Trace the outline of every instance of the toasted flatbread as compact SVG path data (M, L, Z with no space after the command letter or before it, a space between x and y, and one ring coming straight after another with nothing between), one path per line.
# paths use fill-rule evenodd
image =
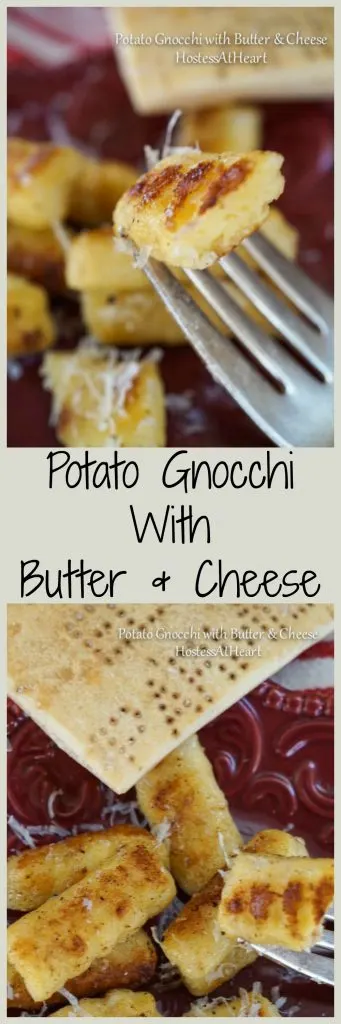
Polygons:
M191 7L160 6L156 7L105 7L114 40L115 56L119 61L121 73L135 109L144 114L168 112L174 110L191 111L235 100L251 102L290 99L297 103L298 98L333 97L334 85L333 44L333 7L257 7L257 23L252 5L228 7L228 20L225 7L197 6L194 15ZM286 36L289 32L303 36L320 36L326 39L325 45L272 45L276 33ZM151 36L151 45L125 45L121 37L137 36ZM267 38L271 41L262 47L256 42L251 45L256 26L259 37ZM228 52L230 46L237 53L237 60L232 63L220 56ZM249 37L249 45L243 45L243 37ZM240 54L247 54L248 60L240 59ZM167 39L174 40L173 45L166 45ZM263 52L268 59L263 63Z
M313 642L310 634L320 639L332 629L333 609L331 605L256 604L200 605L126 605L26 604L8 605L8 688L10 696L64 749L117 792L125 792L183 741L222 712L259 683L273 674ZM230 641L231 629L266 633L261 639ZM280 639L281 626L285 637L291 628L300 639ZM152 639L140 639L142 629L152 632ZM193 654L182 654L182 646ZM137 631L136 639L131 638L133 628ZM273 640L267 631L278 634ZM223 638L214 640L216 631Z

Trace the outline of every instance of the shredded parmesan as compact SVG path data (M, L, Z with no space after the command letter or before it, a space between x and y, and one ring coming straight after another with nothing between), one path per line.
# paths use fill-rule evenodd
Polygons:
M7 984L7 999L9 1000L13 1000L14 998L14 990L12 986L8 982Z
M27 828L22 824L11 814L8 819L8 824L11 829L16 836L28 847L35 848L36 845L32 836L28 828Z
M54 804L57 797L58 796L63 794L63 790L59 789L54 791L53 791L50 795L48 799L47 808L49 817L52 819L54 815Z
M22 364L19 360L9 359L7 363L7 374L9 379L13 381L17 381L23 376L24 370Z
M68 990L64 987L59 989L60 993L72 1007L75 1011L75 1016L92 1016L89 1014L81 1008L79 1001L76 996L75 996Z
M64 252L67 253L70 248L71 242L69 235L61 221L53 221L52 228L56 238Z
M231 860L228 854L226 849L225 842L223 834L219 830L218 835L218 842L224 856L225 862L227 867L230 868L231 866Z
M169 821L165 820L158 825L153 826L151 830L157 841L157 845L161 845L165 839L169 838L172 832L172 827Z

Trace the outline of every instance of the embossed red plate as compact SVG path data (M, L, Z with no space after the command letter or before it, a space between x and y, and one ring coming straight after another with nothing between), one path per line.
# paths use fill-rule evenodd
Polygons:
M334 732L333 689L290 692L269 680L201 731L201 739L211 760L219 783L228 798L233 815L245 837L266 826L284 828L305 838L310 854L326 856L333 854L333 748ZM124 820L141 821L132 792L123 798L116 797L88 772L65 754L30 720L10 701L8 711L9 752L8 757L8 811L25 826L38 826L56 830L42 837L33 835L36 843L57 841L59 833L84 830L89 826L101 826ZM284 1016L333 1016L331 991L328 987L315 985L265 960L258 960L254 965L220 988L212 995L232 995L241 987L250 988L254 981L261 981L264 993L270 997L274 987L285 1001L281 1011ZM193 1000L183 986L169 988L158 974L150 989L155 994L162 1013L168 1016L182 1016ZM20 849L23 845L9 828L8 852ZM116 803L116 812L108 810Z
M133 111L111 54L52 70L14 68L9 70L8 83L9 133L35 139L49 139L81 146L89 153L124 159L139 164L144 144L158 145L165 125L165 119L138 116ZM331 292L333 283L333 110L331 102L272 104L264 105L265 123L264 147L277 150L285 155L286 190L280 202L281 208L300 233L300 263L314 279ZM269 442L210 376L189 345L166 351L160 365L168 397L168 419L167 444L171 446L269 446ZM13 446L51 446L58 444L53 429L48 425L51 398L42 388L38 372L40 360L31 358L21 379L8 381L8 445ZM76 304L57 303L61 347L73 345L84 334Z

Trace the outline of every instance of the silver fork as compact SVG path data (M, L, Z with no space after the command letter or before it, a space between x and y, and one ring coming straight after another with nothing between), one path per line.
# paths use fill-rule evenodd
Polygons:
M295 952L281 947L265 946L252 943L248 943L258 954L268 958L300 974L304 975L317 982L334 986L334 930L324 928L320 938L311 952ZM332 906L325 916L325 920L330 924L334 925L334 910Z
M152 259L147 260L144 271L168 309L213 376L266 435L279 446L333 446L333 302L300 268L289 262L261 233L256 233L242 243L259 267L296 307L296 312L278 297L261 276L256 273L234 251L219 261L228 277L269 321L281 335L278 339L271 337L248 316L228 293L222 281L212 276L209 270L185 270L187 277L209 303L224 324L232 330L233 338L225 337L199 308L186 289L165 265Z

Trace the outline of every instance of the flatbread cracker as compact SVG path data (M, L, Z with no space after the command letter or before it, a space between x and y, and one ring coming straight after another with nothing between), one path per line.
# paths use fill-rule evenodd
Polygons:
M8 693L51 737L56 743L118 793L127 792L136 782L182 742L295 657L301 651L332 630L333 606L325 604L136 605L19 604L8 606ZM256 640L228 640L233 629L266 634ZM271 638L268 632L279 633L282 628L287 636L290 628L299 639ZM134 630L152 632L152 639L131 639ZM220 630L223 636L215 640L212 634ZM182 648L198 653L182 655Z

